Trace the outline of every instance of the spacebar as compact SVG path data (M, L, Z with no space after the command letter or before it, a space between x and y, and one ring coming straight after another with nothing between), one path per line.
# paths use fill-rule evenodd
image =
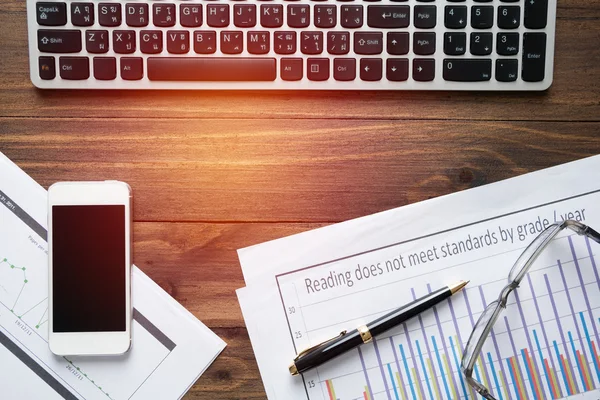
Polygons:
M276 58L225 58L207 57L203 58L197 57L171 57L167 58L151 57L147 61L148 78L152 81L274 81L276 77Z

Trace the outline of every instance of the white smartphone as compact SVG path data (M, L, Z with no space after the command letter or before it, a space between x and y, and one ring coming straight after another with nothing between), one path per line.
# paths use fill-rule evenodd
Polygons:
M49 201L48 240L49 246L49 348L55 355L116 355L126 353L130 347L132 310L130 285L131 269L131 205L132 197L129 185L116 181L97 182L58 182L48 189Z

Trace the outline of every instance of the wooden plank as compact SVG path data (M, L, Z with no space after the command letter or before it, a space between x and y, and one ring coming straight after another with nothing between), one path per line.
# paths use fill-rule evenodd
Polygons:
M120 179L131 183L135 194L134 218L139 221L276 221L321 222L345 220L518 175L527 172L600 153L600 123L544 122L380 121L316 120L213 120L209 121L189 120L82 119L78 120L0 118L0 149L45 187L58 180Z
M324 224L228 224L135 222L133 226L134 238L134 262L146 273L185 307L208 326L228 344L227 348L190 391L185 399L239 399L243 395L243 399L265 399L265 393L235 293L236 289L245 286L238 260L236 249L320 227Z
M532 120L583 121L597 121L600 115L600 64L600 46L596 45L600 32L600 0L566 0L559 3L557 29L556 60L554 84L549 91L540 93L382 92L270 92L266 91L242 92L182 92L44 91L33 89L29 79L28 49L24 0L9 0L3 2L0 16L0 116L61 117L182 117L199 119L216 118L265 118L422 119Z

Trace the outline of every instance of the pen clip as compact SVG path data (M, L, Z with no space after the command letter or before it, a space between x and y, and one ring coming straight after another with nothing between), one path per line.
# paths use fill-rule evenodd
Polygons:
M315 345L309 348L302 350L297 356L294 360L294 362L295 362L304 355L318 347L333 341L337 339L346 335L347 331L345 330L338 335L321 343Z

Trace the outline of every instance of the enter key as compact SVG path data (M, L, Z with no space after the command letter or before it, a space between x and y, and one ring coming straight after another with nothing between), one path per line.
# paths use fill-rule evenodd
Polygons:
M384 5L370 5L368 7L367 22L368 26L376 28L404 28L409 26L410 20L410 6Z

